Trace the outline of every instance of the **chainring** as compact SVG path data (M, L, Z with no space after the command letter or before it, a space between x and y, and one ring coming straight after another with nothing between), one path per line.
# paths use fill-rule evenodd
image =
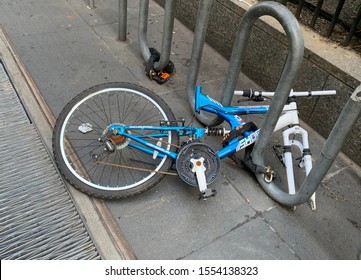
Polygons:
M207 186L208 185L215 181L218 176L220 172L220 159L212 148L206 144L197 142L195 143L190 143L182 147L178 154L176 161L176 169L179 175L183 181L190 185L194 186L198 186L197 181L196 173L192 171L193 165L190 159L200 159L202 156L204 159L204 165L206 169L205 173Z

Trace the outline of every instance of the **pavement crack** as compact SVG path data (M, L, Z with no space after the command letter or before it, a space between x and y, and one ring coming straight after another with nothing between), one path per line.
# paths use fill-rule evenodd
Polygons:
M272 226L267 219L263 218L264 221L270 228L274 233L284 244L292 253L297 259L301 260L301 257L294 251L296 250L293 250L292 246L290 246L277 230L273 227Z
M262 217L262 219L264 219L262 216L262 212L259 211L255 211L255 215L252 216L248 218L244 221L240 223L239 223L228 231L218 236L206 243L202 246L190 252L182 257L177 258L177 260L181 260L192 254L197 252L208 246L213 243L222 238L233 231L241 227L258 218L258 217Z

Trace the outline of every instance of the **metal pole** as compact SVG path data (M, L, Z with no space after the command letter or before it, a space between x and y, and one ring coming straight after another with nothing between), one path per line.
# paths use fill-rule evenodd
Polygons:
M335 14L334 14L331 22L326 34L326 37L329 37L333 31L339 17L343 6L345 2L345 0L339 0L339 2L336 9Z
M160 60L154 64L154 69L157 71L163 70L167 65L169 63L171 51L171 48L173 32L175 14L176 2L175 0L166 0L165 3L165 12L163 30L161 53Z
M276 201L287 206L294 206L302 204L309 200L312 195L317 189L322 180L327 173L333 162L342 148L344 142L351 131L354 123L356 122L361 113L361 84L353 93L346 104L334 126L322 150L310 172L296 194L291 195L284 192L272 182L270 183L266 183L262 174L258 173L256 176L263 189ZM264 162L263 153L264 147L267 143L262 144L257 141L255 145L255 148L252 153L252 157L253 163L260 166L264 166ZM273 116L268 115L264 125L268 128L272 129L272 126L268 125L269 118ZM278 115L272 117L278 118Z
M300 0L298 4L298 6L295 14L296 18L299 18L302 11L303 7L305 3L305 0Z
M95 5L94 0L89 0L88 3L89 7L91 8L95 8Z
M126 41L127 35L127 0L119 0L118 7L118 15L119 17L118 22L119 22L118 39L121 41Z
M314 27L319 16L320 11L321 11L324 0L318 0L315 11L310 24L310 27L314 28Z
M170 57L172 40L174 23L176 0L167 0L165 3L165 10L163 32L160 60L154 64L155 70L159 71L165 68L169 62ZM150 55L149 47L147 41L147 30L148 22L149 4L149 0L141 0L139 4L139 21L138 36L140 49L143 57L145 61L149 61Z
M195 90L201 61L206 34L209 20L210 12L213 0L200 0L199 4L195 29L191 56L189 70L188 68L187 84L186 88L188 100L193 111L195 107ZM204 124L208 124L211 120L206 116L202 114L197 115L197 119Z
M355 19L352 25L347 37L342 45L344 46L348 46L350 43L353 36L357 29L357 27L361 19L361 7L359 7L359 9Z
M140 0L139 3L139 18L138 37L139 45L141 53L145 61L148 61L151 55L149 49L147 41L147 30L148 22L149 4L149 0Z

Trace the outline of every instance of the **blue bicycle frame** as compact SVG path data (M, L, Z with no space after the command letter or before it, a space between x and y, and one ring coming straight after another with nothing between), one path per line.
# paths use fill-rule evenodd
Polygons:
M189 136L194 135L196 139L203 138L207 128L182 126L126 126L115 124L108 129L113 130L117 130L118 134L126 137L137 142L127 144L131 147L141 151L150 155L154 155L154 151L158 151L157 156L161 158L165 155L170 157L175 160L178 155L177 153L158 146L145 140L147 137L156 138L168 137L170 131L177 131L180 136ZM237 115L254 114L265 114L268 110L268 106L254 106L232 107L226 107L201 92L201 86L197 86L195 94L195 112L198 113L202 110L215 114L228 122L232 130L245 124L246 122L240 117ZM245 132L242 139L235 138L225 147L217 151L217 154L220 159L230 156L236 152L254 143L258 137L259 133L259 128L258 130ZM154 134L140 135L134 135L128 132L137 130L140 131L154 131Z

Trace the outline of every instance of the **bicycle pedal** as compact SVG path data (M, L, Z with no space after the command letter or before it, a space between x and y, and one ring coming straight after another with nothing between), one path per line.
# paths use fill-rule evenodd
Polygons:
M206 200L210 197L214 197L216 194L217 193L216 190L211 189L207 188L207 189L199 194L199 200Z

